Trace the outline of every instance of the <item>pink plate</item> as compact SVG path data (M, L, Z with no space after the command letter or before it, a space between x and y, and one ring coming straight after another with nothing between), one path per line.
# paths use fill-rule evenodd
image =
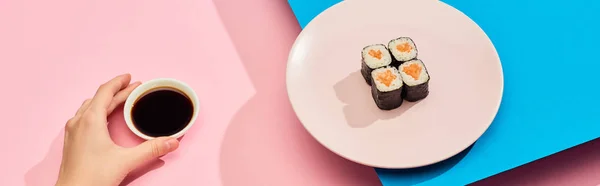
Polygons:
M429 165L446 159L465 149L476 141L491 124L499 108L503 90L503 75L499 58L492 43L480 27L463 13L444 3L433 0L346 0L328 9L316 17L299 35L289 55L287 70L287 87L291 103L298 117L310 134L328 149L347 159L369 166L385 168L409 168ZM362 48L367 45L379 43L387 45L387 41L402 36L411 37L417 45L419 59L423 60L431 77L429 84L430 95L419 102L404 102L401 107L390 111L379 110L372 99L369 87L360 74Z

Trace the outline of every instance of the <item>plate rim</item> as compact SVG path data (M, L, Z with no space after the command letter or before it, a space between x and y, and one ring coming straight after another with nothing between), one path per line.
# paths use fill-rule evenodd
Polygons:
M438 160L428 163L416 165L400 166L375 165L368 163L362 162L348 157L334 150L318 138L314 134L306 125L302 118L298 113L298 108L293 99L293 94L290 90L290 64L300 40L306 33L308 29L314 27L314 20L316 20L323 16L323 14L330 10L343 4L351 0L343 0L329 7L321 12L310 21L301 31L296 38L289 51L289 52L286 64L286 90L288 94L288 99L294 113L300 122L302 126L311 136L314 139L321 145L335 154L345 159L359 164L376 168L395 169L406 169L422 167L432 165L449 159L457 155L476 143L490 128L498 114L501 107L504 96L504 71L501 58L493 42L483 28L472 19L472 18L453 6L439 0L433 0L442 5L453 9L467 18L471 23L475 25L480 32L484 35L491 47L495 55L495 60L497 63L499 71L500 87L499 98L495 106L493 114L490 114L490 118L486 125L485 129L477 135L478 137L464 147L458 148L456 152L448 153Z

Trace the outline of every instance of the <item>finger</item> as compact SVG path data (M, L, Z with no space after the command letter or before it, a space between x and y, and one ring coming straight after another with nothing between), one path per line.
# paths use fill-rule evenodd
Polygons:
M131 79L131 76L128 74L123 74L112 79L106 83L100 86L91 102L90 109L96 109L100 111L107 111L108 108L115 94L117 94L119 91L128 86Z
M152 140L147 141L133 148L127 149L129 151L127 154L128 158L127 165L130 170L134 169L142 165L146 162L150 160L155 159L174 151L179 147L179 142L177 139L169 137L160 137Z
M112 113L116 107L117 107L126 101L126 100L133 90L141 84L141 82L137 82L130 84L128 87L120 91L113 97L112 101L107 110L108 114Z
M86 99L82 104L78 110L77 111L75 115L75 116L79 116L88 108L90 103L91 103L91 99Z

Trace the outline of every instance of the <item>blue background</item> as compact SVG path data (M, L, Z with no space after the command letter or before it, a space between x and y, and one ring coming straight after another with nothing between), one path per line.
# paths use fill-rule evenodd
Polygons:
M594 0L557 1L553 0L443 0L448 4L463 12L472 19L483 29L493 42L502 62L505 83L503 99L497 116L488 130L471 148L448 160L431 166L413 169L397 170L375 169L384 185L465 185L524 164L596 138L600 136L600 86L598 74L600 63L598 56L600 52L600 1ZM302 28L321 12L340 1L338 0L288 0Z

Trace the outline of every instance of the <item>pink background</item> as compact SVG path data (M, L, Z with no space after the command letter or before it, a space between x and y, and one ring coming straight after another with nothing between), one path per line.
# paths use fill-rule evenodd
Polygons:
M541 159L511 170L472 184L472 186L482 186L505 185L518 186L525 185L530 186L534 185L545 186L600 186L600 140L598 139L580 145L551 156Z
M44 1L40 0L0 0L0 76L4 81L0 97L3 134L0 139L3 150L0 154L0 185L53 185L57 175L61 154L63 124L72 116L83 100L92 96L99 84L120 73L130 72L135 80L147 80L158 77L171 77L185 81L197 90L202 106L198 122L183 139L179 150L136 171L125 183L131 185L374 185L380 184L373 169L352 163L337 156L322 147L303 129L290 107L284 83L287 54L300 29L285 0L182 0L178 1L140 0L123 1L111 0L91 0L87 1L67 0ZM571 150L558 158L533 163L525 178L516 179L513 171L484 181L515 179L528 184L579 183L590 185L600 182L583 175L600 173L599 143L590 143L581 150ZM133 146L141 141L125 128L121 113L117 111L110 119L109 129L116 142L125 146Z
M93 95L99 84L120 73L130 72L135 80L147 80L158 77L171 77L185 81L197 90L202 108L198 123L183 137L180 149L145 168L132 176L146 175L137 179L127 179L130 185L238 185L311 185L319 184L338 185L371 185L380 183L371 168L355 164L334 155L321 146L303 129L292 111L287 98L284 82L287 53L300 29L285 1L262 0L249 2L239 1L182 0L178 1L140 0L125 1L109 0L92 0L88 1L68 0L47 1L39 0L1 0L0 6L0 60L4 64L0 71L0 77L5 80L1 97L4 129L11 128L0 139L3 149L0 159L0 185L52 185L55 181L61 156L63 124L72 116L83 100ZM120 145L131 146L140 142L124 125L122 113L117 112L110 120L109 127L114 138Z

